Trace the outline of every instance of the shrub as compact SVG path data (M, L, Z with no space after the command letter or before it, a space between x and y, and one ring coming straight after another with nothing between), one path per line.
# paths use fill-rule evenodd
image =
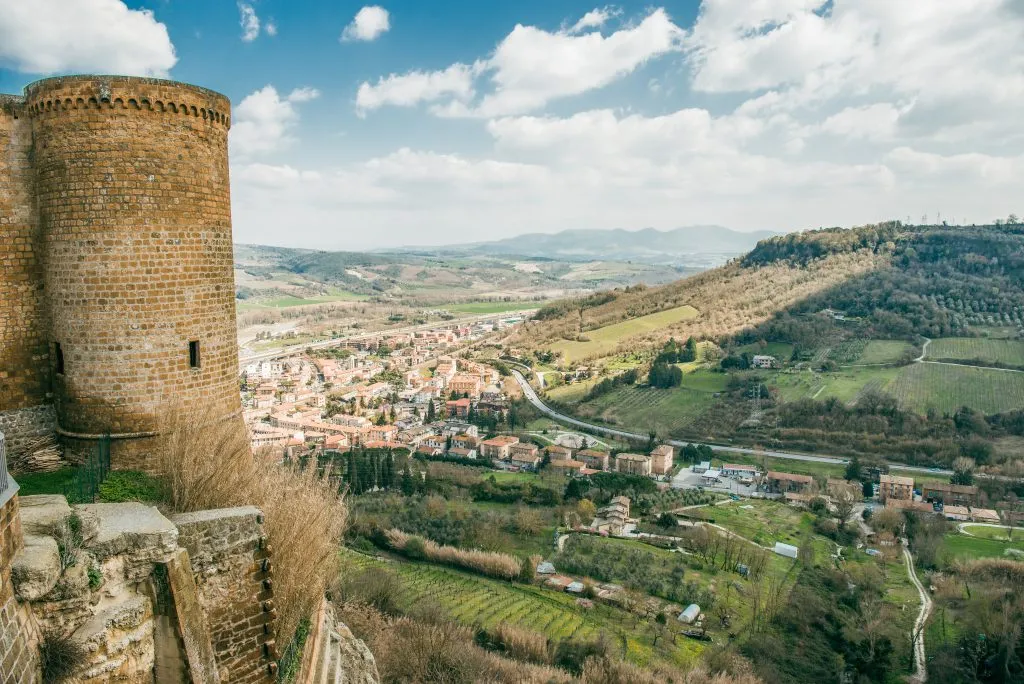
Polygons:
M158 479L144 472L132 471L113 471L99 487L99 500L104 503L113 503L133 501L151 502L163 500L166 496L164 484Z
M179 512L248 505L258 506L264 514L264 530L274 550L275 603L278 607L277 638L279 643L290 642L301 619L309 617L323 598L328 581L337 576L340 560L338 552L347 519L347 508L329 479L329 473L318 474L315 468L304 470L282 466L253 455L247 433L239 420L206 425L203 417L173 409L165 412L160 465L170 507Z
M69 635L56 632L45 632L39 649L43 681L48 682L60 682L68 678L87 662L88 653L84 646Z
M429 560L433 562L474 571L484 575L509 580L517 579L522 574L522 561L511 554L504 553L462 549L453 546L439 545L434 542L415 535L410 535L396 529L391 529L384 533L390 547L412 558Z
M548 638L543 634L507 623L501 622L490 630L478 629L477 638L477 643L491 650L500 651L512 658L537 664L547 665L551 664L552 657Z
M76 565L78 551L82 545L83 541L81 534L81 519L76 515L72 514L59 522L54 524L50 533L57 544L59 557L62 571L66 570Z

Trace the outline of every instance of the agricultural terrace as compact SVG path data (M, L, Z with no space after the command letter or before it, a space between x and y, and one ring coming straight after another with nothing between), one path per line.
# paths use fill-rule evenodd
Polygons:
M957 361L978 361L990 364L998 364L1017 367L1024 367L1024 341L1005 339L975 338L940 338L932 341L927 350L927 359Z
M931 407L942 413L952 413L962 406L969 406L987 414L993 414L1024 408L1024 372L956 366L931 363L919 363L904 367L894 379L885 387L885 391L895 396L904 407L924 413Z
M581 336L585 341L560 340L550 346L551 351L562 354L563 362L572 363L587 358L609 355L615 351L619 343L631 337L656 331L680 322L695 318L700 314L693 306L685 305L583 332Z
M399 604L405 610L410 610L423 600L436 601L451 618L468 625L480 625L489 629L502 622L542 633L554 641L569 638L592 639L604 632L622 646L627 660L642 665L661 661L681 666L691 665L704 649L704 644L684 638L660 640L656 648L651 630L637 625L634 616L620 609L598 602L590 610L581 607L575 598L567 594L530 585L512 584L423 563L384 561L346 550L343 559L349 573L368 568L394 571L399 577L403 586Z

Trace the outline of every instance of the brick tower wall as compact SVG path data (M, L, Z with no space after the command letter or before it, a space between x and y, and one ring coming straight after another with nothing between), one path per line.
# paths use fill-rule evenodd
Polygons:
M5 423L14 421L14 412L47 402L50 384L47 345L43 315L42 242L36 219L32 185L33 175L31 164L31 124L21 97L0 95L0 430L9 431L10 441L14 442L15 435Z
M72 439L113 433L115 467L146 467L147 438L159 431L161 417L176 406L201 411L204 421L224 418L240 412L236 337L228 161L229 102L224 96L198 87L161 80L124 77L80 76L41 80L26 87L25 108L31 121L34 182L44 254L43 267L50 344L50 360L59 430ZM199 368L190 364L189 342L199 342ZM61 354L64 373L57 371Z

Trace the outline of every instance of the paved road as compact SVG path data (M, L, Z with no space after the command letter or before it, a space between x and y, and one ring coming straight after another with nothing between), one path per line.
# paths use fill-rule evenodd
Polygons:
M912 637L913 643L914 666L915 670L912 681L923 683L927 680L926 657L924 634L924 627L932 609L932 600L917 577L912 556L904 542L903 553L908 574L919 593L921 601L921 608L913 627Z
M513 369L512 373L520 385L528 401L544 414L561 423L588 429L602 434L634 440L646 441L649 435L589 423L555 411L549 407L541 400L532 387L518 370ZM742 447L708 444L715 452L747 455L752 456L768 456L774 458L810 462L844 465L848 463L848 459L832 456L811 455L769 450L760 450ZM935 469L894 464L890 464L891 469L949 476L953 474L952 470ZM676 440L666 440L669 445L680 447L698 443Z
M280 349L239 357L239 363L240 369L253 362L278 358L290 357L311 349L327 348L340 345L347 342L362 339L377 337L382 335L407 333L469 323L516 314L531 315L536 309L529 310L517 310L498 313L475 315L470 317L458 318L447 321L440 321L417 325L386 329L334 338L322 341L298 344Z

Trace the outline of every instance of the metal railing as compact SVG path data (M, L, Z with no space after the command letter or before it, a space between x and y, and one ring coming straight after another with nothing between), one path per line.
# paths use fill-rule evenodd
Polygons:
M18 489L17 484L9 474L7 467L4 433L0 432L0 506L6 504L16 493Z
M69 502L78 503L90 503L95 502L100 486L106 479L110 471L111 460L110 453L111 437L104 437L98 440L95 447L86 460L78 469L72 481L64 486L64 493Z

